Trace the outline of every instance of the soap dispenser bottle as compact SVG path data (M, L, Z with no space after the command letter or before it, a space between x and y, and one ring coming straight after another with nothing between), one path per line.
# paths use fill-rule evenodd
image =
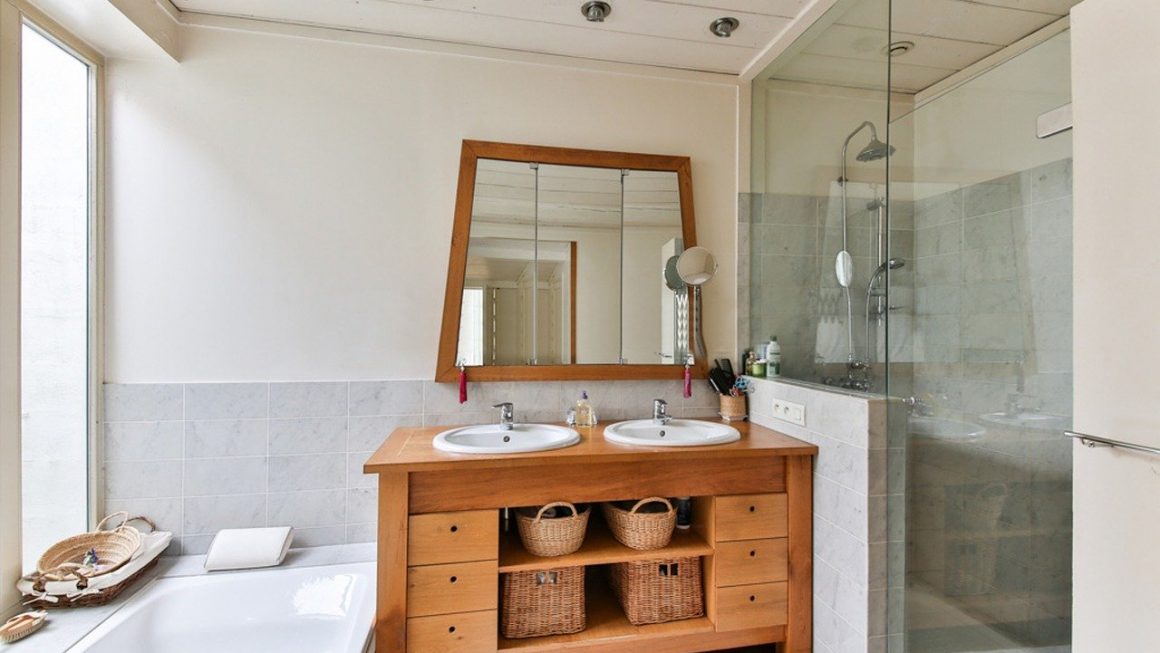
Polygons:
M576 426L587 427L595 426L597 423L597 419L595 411L589 402L587 392L582 390L579 400L577 400L575 410L575 418Z
M773 335L766 349L766 357L767 361L766 374L767 377L777 377L781 375L782 354L780 345L777 336Z

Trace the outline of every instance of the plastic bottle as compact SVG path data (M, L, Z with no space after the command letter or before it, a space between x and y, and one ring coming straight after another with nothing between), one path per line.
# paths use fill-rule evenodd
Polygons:
M776 335L771 337L771 339L766 348L766 377L778 377L781 373L782 358L780 345Z
M586 391L582 391L580 398L576 401L575 416L576 426L586 427L595 426L597 423L596 414L588 400L588 396Z

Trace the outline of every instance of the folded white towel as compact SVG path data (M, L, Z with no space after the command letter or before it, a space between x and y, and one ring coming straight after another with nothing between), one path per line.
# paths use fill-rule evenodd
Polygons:
M204 566L207 571L230 570L277 566L284 560L293 540L293 527L270 527L268 528L226 529L218 532L211 543L206 558Z

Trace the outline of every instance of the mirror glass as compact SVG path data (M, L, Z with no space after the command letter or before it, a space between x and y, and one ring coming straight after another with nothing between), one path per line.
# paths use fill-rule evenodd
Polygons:
M678 173L674 170L648 170L554 164L479 158L476 165L457 347L457 361L467 366L602 364L684 364L688 349L687 289L675 275L675 259L685 250Z

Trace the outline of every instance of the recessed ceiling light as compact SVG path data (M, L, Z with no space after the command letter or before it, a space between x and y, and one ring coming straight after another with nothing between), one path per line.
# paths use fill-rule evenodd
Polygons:
M715 36L723 38L729 38L733 32L739 27L739 20L732 17L723 17L715 20L710 24L709 29Z
M915 43L911 41L897 41L891 43L884 49L884 53L893 58L904 55L912 51L915 46Z
M581 8L582 13L589 22L603 22L606 17L611 13L611 6L606 2L594 0L583 4Z

